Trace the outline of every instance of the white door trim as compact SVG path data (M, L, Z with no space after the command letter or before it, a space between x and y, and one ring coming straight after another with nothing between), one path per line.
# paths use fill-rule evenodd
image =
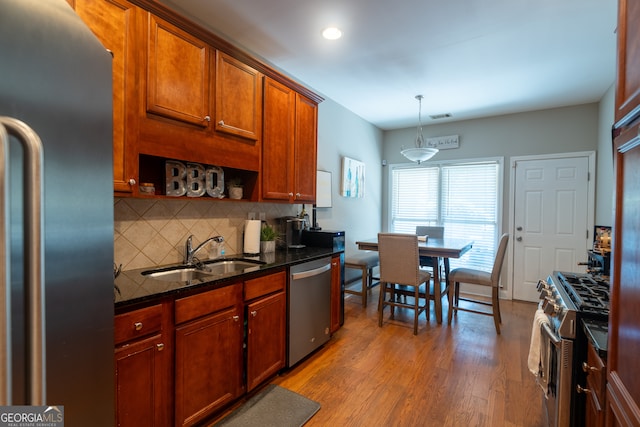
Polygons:
M595 199L596 169L596 151L582 151L576 152L537 155L519 156L510 157L510 174L509 183L510 187L509 198L509 224L508 229L511 236L515 236L515 166L518 161L541 160L546 160L564 158L588 157L588 172L589 176L588 185L588 204L587 221L588 231L591 233L595 225ZM507 255L508 283L508 288L501 291L500 297L506 299L513 299L514 287L514 271L513 267L514 257L514 245L511 243ZM587 255L587 251L592 247L587 243L585 246L585 262ZM589 236L587 242L592 241L594 236ZM539 279L544 279L547 277L542 277Z

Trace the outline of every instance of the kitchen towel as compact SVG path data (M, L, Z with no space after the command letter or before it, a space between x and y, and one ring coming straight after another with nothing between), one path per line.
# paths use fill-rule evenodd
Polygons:
M243 253L248 254L254 255L260 253L260 244L261 220L245 220L244 239L244 244Z
M534 316L528 361L528 367L531 373L537 377L539 376L541 365L543 362L541 356L541 348L542 344L541 329L543 324L548 324L548 317L541 308L538 308Z

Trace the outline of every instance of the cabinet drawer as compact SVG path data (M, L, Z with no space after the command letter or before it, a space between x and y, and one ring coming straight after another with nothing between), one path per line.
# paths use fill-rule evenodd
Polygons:
M162 320L162 305L158 304L153 306L121 314L115 316L114 328L115 342L116 345L130 340L148 335L155 332L160 331Z
M240 302L242 287L241 283L237 283L232 285L209 291L176 300L175 305L175 323L178 324L236 305Z
M606 367L603 361L600 357L592 344L587 345L587 362L589 369L587 377L587 387L593 391L600 403L604 402L605 392L606 371Z
M249 300L278 291L284 290L286 285L286 271L281 271L281 272L245 281L244 284L244 301Z

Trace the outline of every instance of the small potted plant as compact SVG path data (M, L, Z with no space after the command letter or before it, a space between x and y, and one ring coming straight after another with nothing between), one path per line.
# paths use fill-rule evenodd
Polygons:
M265 223L261 229L261 233L260 237L261 243L261 253L268 253L275 252L275 242L278 236L278 232L269 224Z
M243 183L241 179L239 178L234 178L229 181L228 186L229 197L232 199L242 199L243 197Z

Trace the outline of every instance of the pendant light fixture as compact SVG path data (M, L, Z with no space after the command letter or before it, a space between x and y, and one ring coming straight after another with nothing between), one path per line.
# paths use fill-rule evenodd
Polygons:
M401 154L411 161L416 162L419 164L433 157L439 150L432 147L427 147L423 135L421 117L421 106L423 95L416 95L415 97L419 103L419 109L417 133L415 143L415 147L413 148L402 149Z

